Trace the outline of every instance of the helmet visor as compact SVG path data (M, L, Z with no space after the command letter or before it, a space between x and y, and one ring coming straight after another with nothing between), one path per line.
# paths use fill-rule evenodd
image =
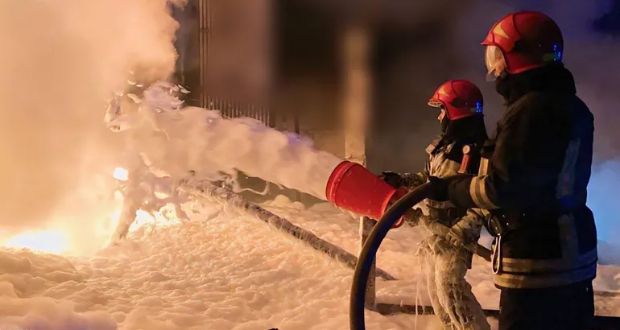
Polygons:
M430 99L427 104L432 107L439 108L443 107L443 102L440 101L436 99Z
M487 70L487 81L494 81L499 74L505 69L505 62L504 57L500 49L496 46L492 45L487 45L485 51L485 63Z

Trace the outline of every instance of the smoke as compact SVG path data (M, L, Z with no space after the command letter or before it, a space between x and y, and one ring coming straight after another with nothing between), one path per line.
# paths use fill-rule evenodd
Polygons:
M592 175L588 189L588 205L593 211L597 226L597 231L599 242L599 264L609 264L620 265L620 245L617 238L620 234L619 214L620 210L618 203L618 187L620 183L620 157L602 162L593 166Z
M106 128L103 119L106 102L115 90L125 85L130 69L144 82L166 78L173 72L176 55L172 41L178 24L169 15L168 0L21 0L0 2L0 38L2 45L0 61L0 149L2 156L0 163L0 211L0 240L23 230L40 230L52 227L68 231L83 243L92 241L90 234L102 219L108 216L112 203L108 195L112 182L108 180L122 151L122 146Z
M620 234L620 227L618 217L620 210L620 206L618 206L618 186L620 183L620 158L606 161L593 167L592 177L589 186L589 191L588 204L593 210L595 218L597 221L598 233L599 239L613 243L617 241L617 238Z

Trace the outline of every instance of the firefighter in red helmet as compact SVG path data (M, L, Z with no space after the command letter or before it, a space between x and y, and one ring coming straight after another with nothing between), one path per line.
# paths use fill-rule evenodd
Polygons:
M421 206L427 210L429 223L433 224L438 223L451 229L446 236L433 235L425 239L419 246L419 251L425 262L428 290L435 313L447 329L484 330L490 329L480 305L471 291L471 287L465 279L466 270L471 267L472 253L463 247L474 245L478 240L485 218L478 210L456 207L450 203L427 200ZM426 150L428 157L425 170L415 174L401 174L390 172L383 172L383 179L396 188L405 187L410 189L427 182L430 177L448 177L461 173L477 173L479 166L479 156L482 145L487 138L483 115L483 99L479 88L467 80L451 80L440 85L427 104L440 110L438 119L441 124L442 130L440 137L433 141ZM410 225L418 225L420 213L412 212L405 218Z
M441 126L441 135L430 144L426 151L429 155L425 170L415 174L405 174L401 175L393 172L383 172L382 176L386 181L394 186L405 186L412 188L427 182L430 176L443 177L448 175L434 171L430 171L435 154L441 154L445 151L454 152L448 157L443 157L456 162L459 167L462 159L462 146L481 146L487 137L483 116L483 100L482 93L476 85L466 80L449 80L438 87L428 102L429 106L440 109L438 120ZM456 175L459 168L449 171Z
M481 167L478 176L463 176L447 179L431 178L434 188L432 199L451 202L458 207L487 209L490 213L487 228L495 237L492 260L496 286L501 288L499 330L553 329L572 330L586 330L593 317L594 311L592 281L596 275L597 251L596 229L592 212L586 205L586 189L590 178L593 153L593 115L583 101L577 97L573 76L563 65L563 37L557 24L549 17L539 12L523 11L505 16L493 26L482 44L486 47L486 62L488 77L495 82L497 92L504 98L507 112L499 122L496 136L489 148L488 158L481 161Z

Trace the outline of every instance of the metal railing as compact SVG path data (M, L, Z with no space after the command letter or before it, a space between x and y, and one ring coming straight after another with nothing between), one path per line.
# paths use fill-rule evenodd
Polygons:
M263 107L256 106L256 105L249 102L226 100L207 95L203 98L204 102L202 107L212 110L219 110L223 117L229 118L246 117L253 118L261 122L267 126L272 127L276 125L273 117L269 110Z
M207 85L207 78L209 74L210 56L212 48L213 10L211 0L198 0L200 38L199 42L200 74L200 90L199 103L201 107L213 110L220 110L223 116L229 118L246 117L253 118L260 121L266 125L271 127L275 127L275 120L268 109L256 105L249 102L223 99L214 95L211 95L204 90Z
M209 61L209 53L211 41L212 15L211 4L210 0L199 0L199 34L200 38L199 43L200 73L200 86L202 90L206 84L206 78L208 73ZM202 91L200 93L200 103L201 107L207 107L208 102L206 93Z

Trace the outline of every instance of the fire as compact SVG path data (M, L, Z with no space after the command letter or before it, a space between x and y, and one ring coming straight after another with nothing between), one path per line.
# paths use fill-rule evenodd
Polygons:
M136 212L136 217L134 222L128 231L132 232L142 227L150 227L151 229L155 227L164 227L173 226L178 224L181 222L178 220L171 220L167 218L163 215L163 212L166 212L166 206L161 211L150 213L141 209ZM171 210L167 210L169 212Z
M127 169L120 167L116 167L113 173L113 177L118 180L121 181L128 181L129 173Z
M136 217L134 222L130 230L139 228L140 227L147 225L154 225L158 222L157 221L156 217L141 209L139 209L136 213Z
M5 236L0 239L0 246L18 249L26 248L34 251L57 254L72 254L76 243L75 235L81 235L70 228L63 228L62 224L67 222L59 216L49 220L47 229L42 230L32 228L28 231L17 233L13 236ZM95 210L87 215L78 215L92 218L103 219L98 223L93 225L93 234L97 237L111 236L119 222L123 208L124 197L122 192L118 189L114 191L114 200L99 209ZM180 221L170 220L169 212L174 212L174 208L165 207L152 213L142 209L137 210L132 226L128 229L130 233L142 227L146 227L147 232L158 226L168 226L178 224ZM116 167L113 171L112 175L116 180L124 182L129 181L129 171L122 167ZM70 209L63 212L70 214ZM168 197L157 195L158 198ZM79 238L77 243L82 244Z
M37 232L29 231L10 238L4 245L11 248L27 248L36 251L58 254L65 253L68 249L68 239L66 235L60 231L50 230L42 231Z

